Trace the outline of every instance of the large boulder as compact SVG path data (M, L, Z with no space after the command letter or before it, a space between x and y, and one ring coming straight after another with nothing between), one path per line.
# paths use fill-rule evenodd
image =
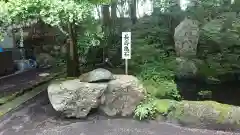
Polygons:
M174 37L175 45L175 49L178 56L187 57L192 56L196 56L197 50L197 46L200 32L198 24L198 21L193 20L185 18L175 29Z
M176 59L177 65L178 65L176 69L176 76L179 78L193 78L197 76L198 68L196 62L192 60L186 59L188 58L179 57L177 58Z
M57 81L48 86L48 93L49 99L53 107L56 111L64 113L67 117L71 117L82 118L86 117L89 113L91 109L96 108L99 106L101 100L100 99L101 95L103 94L107 87L107 83L92 83L82 82L81 83L79 79L75 79L73 80Z
M81 75L79 78L81 81L82 82L98 82L109 81L113 79L113 74L109 71L105 69L101 68L100 68L93 70L87 73Z
M115 80L113 80L108 83L108 87L101 98L103 103L100 107L100 110L104 112L106 115L111 116L119 116L117 115L124 116L128 116L132 115L137 105L139 105L140 101L143 100L145 91L143 86L137 78L133 76L129 75L116 75L114 76Z
M171 111L168 115L168 120L173 122L173 121L188 127L199 128L215 129L228 130L239 130L240 128L240 117L239 115L240 111L240 107L223 104L213 101L184 101L177 103L171 107Z

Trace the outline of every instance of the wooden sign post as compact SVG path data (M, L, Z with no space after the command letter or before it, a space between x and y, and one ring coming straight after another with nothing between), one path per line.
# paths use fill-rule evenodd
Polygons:
M122 59L126 60L125 61L125 73L127 76L128 72L128 59L131 59L131 32L122 32Z

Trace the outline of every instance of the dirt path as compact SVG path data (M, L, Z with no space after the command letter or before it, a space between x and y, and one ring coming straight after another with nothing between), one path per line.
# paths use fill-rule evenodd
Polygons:
M65 119L59 114L55 112L49 103L46 92L44 92L31 101L27 103L14 112L10 113L0 120L0 135L215 135L240 135L236 133L229 133L217 131L202 130L196 129L191 129L179 127L171 124L165 123L159 123L152 121L148 123L146 122L139 122L134 120L128 119L109 119L103 116L90 115L88 119L84 120L69 119Z

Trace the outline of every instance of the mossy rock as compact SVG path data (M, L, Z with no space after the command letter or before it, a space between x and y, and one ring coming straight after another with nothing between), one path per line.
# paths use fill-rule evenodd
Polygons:
M158 100L154 100L154 102L156 106L157 111L162 114L167 114L170 110L172 106L176 103L176 101L168 99L156 99Z
M168 118L171 122L171 120L177 121L176 120L181 124L190 127L200 128L215 129L227 129L235 130L240 128L240 107L225 104L221 104L217 102L211 101L183 101L177 103L172 111L169 113Z

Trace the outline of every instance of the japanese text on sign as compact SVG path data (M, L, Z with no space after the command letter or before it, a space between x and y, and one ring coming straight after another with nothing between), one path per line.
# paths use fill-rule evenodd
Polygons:
M131 32L122 32L122 59L131 59Z

